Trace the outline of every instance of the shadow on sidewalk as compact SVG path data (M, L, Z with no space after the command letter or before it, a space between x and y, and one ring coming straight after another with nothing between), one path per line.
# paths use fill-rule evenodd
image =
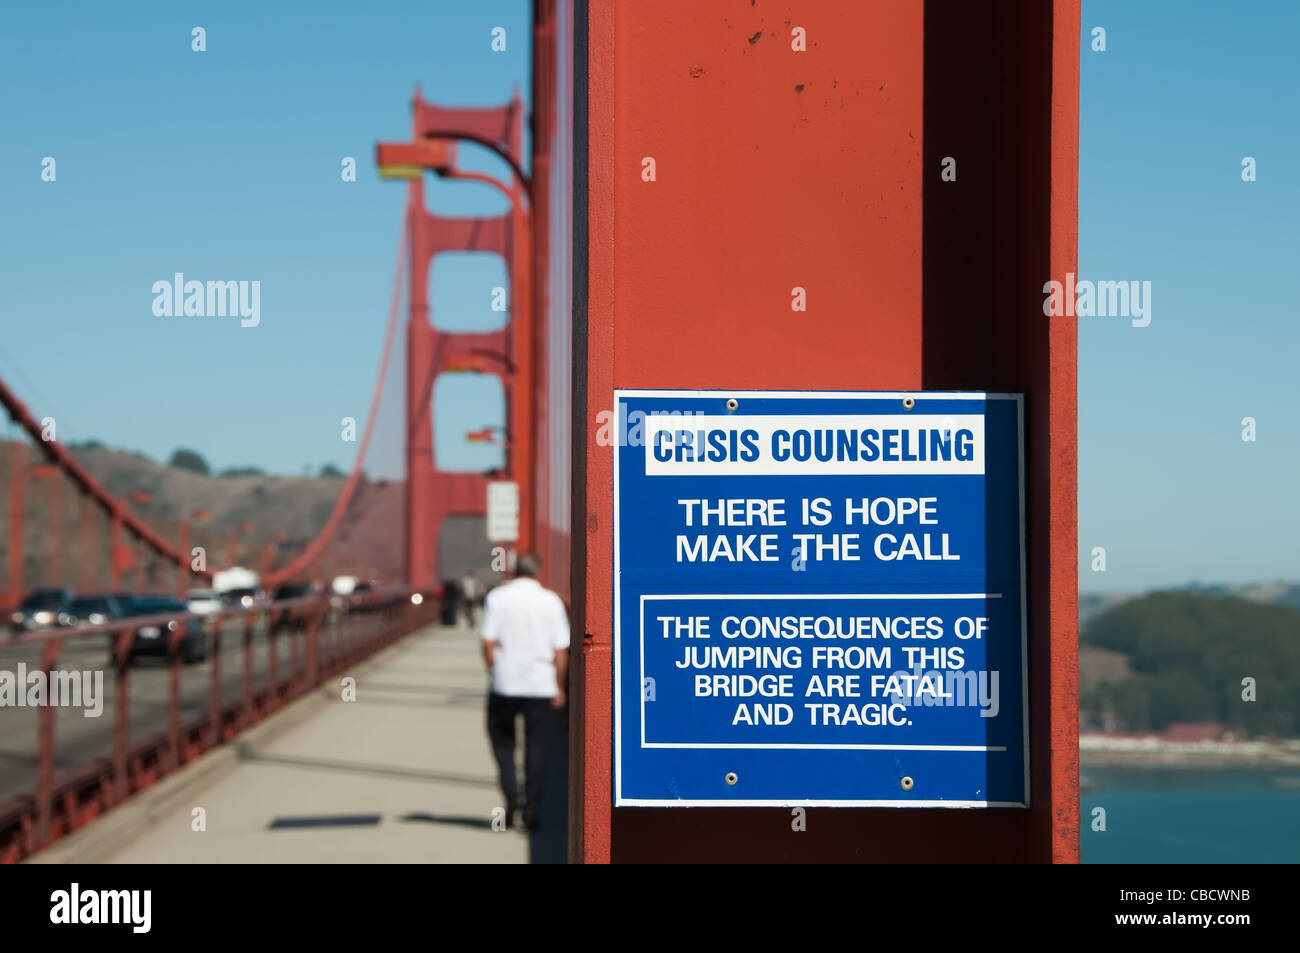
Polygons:
M376 826L382 821L382 814L368 814L364 815L341 815L286 817L274 818L268 825L269 830L303 828Z
M246 743L237 743L237 755L241 762L318 770L368 774L376 776L418 780L427 780L478 787L497 788L496 778L393 766L280 755L273 755L256 752Z
M492 830L492 820L479 817L444 815L436 815L425 813L411 813L397 819L402 822L414 822L455 825L480 829Z

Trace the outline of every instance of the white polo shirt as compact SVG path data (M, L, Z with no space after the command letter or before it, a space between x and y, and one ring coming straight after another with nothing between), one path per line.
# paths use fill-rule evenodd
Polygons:
M519 577L490 591L485 598L481 636L483 640L495 643L492 691L498 694L518 697L553 698L557 693L554 653L569 646L570 634L566 611L559 596L530 577Z

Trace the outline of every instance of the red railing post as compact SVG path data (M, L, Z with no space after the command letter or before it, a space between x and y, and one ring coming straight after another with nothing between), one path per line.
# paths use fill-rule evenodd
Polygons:
M299 636L303 621L300 609L296 608L289 612L289 622L290 676L289 681L291 697L297 696L302 687L302 675L299 664Z
M116 668L115 720L113 750L113 782L111 792L111 803L116 804L125 799L129 792L127 753L129 729L129 690L127 661L135 630L130 626L114 632L113 661Z
M277 637L277 630L276 621L273 613L267 613L268 665L268 710L272 710L278 707L279 699Z
M253 701L252 678L253 659L252 638L253 619L251 613L245 613L244 618L243 646L242 727L247 727L256 721Z
M350 643L351 623L351 606L346 603L340 607L335 634L336 640L336 667L347 667Z
M169 623L168 632L167 657L169 669L169 683L167 729L168 748L166 762L163 766L163 772L177 768L180 764L180 644L184 634L184 630L179 623L173 631Z
M38 709L38 762L36 800L37 815L34 836L34 846L38 848L49 842L53 809L53 776L56 708L50 703L52 699L47 696L46 703ZM42 651L41 664L47 687L51 685L51 673L60 652L63 640L55 637L44 644Z
M85 772L55 798L55 730L58 712L49 704L38 712L37 776L33 793L21 812L9 815L6 828L0 831L0 860L18 860L46 846L75 827L123 802L136 790L182 766L203 751L263 719L268 712L332 676L346 673L349 667L413 631L438 612L436 602L412 604L410 591L400 594L366 592L332 602L327 595L308 601L306 606L278 614L291 622L290 664L287 677L271 621L268 667L270 686L266 705L259 704L252 677L252 631L262 618L276 618L270 611L242 612L244 641L243 697L227 709L222 696L221 640L225 623L221 611L205 622L204 635L211 638L209 692L205 714L185 722L182 700L185 629L167 629L168 691L164 733L151 747L131 752L129 663L140 623L163 625L169 621L165 614L41 635L29 640L42 646L40 664L49 685L55 684L54 670L67 639L110 640L108 667L116 669L116 692L110 770ZM332 648L322 645L322 624L333 628ZM187 743L188 732L200 731L193 744ZM295 641L300 634L304 642L300 650Z
M221 693L221 647L223 624L222 612L218 612L212 622L213 629L211 637L209 703L209 745L214 747L222 742Z
M313 608L311 615L308 620L305 634L306 670L308 685L314 688L318 681L320 675L319 666L319 629L326 602L321 599Z

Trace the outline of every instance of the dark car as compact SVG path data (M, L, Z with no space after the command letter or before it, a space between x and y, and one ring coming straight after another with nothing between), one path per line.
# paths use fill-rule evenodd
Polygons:
M98 595L83 595L75 597L59 615L59 625L64 626L76 626L86 624L102 624L123 618L126 614L126 600L118 594L109 593Z
M273 595L273 601L277 602L290 599L300 598L311 595L314 591L311 582L295 582L293 583L284 583L277 587Z
M259 588L245 587L227 590L222 593L222 598L225 604L233 608L251 608L264 601L265 593Z
M15 635L25 632L56 627L59 623L59 614L65 611L72 598L71 592L64 588L41 588L33 591L11 612L10 625Z
M273 603L310 596L316 591L310 582L290 582L282 584L275 589L271 599ZM290 609L277 610L273 613L276 633L292 629L296 625L302 624L309 610L304 610L301 606Z
M152 654L167 654L168 634L183 626L183 634L180 641L180 652L182 661L187 664L206 658L209 653L208 639L198 619L185 619L178 618L158 624L152 624L138 628L135 633L128 662L138 656ZM188 614L187 605L174 597L160 596L136 596L131 598L126 607L126 617L133 618L170 614L180 616Z

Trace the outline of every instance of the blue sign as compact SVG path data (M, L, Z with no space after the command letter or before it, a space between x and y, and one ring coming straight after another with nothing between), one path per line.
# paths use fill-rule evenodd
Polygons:
M1019 394L968 393L617 391L610 437L614 445L615 806L824 806L1023 807L1029 802L1022 403Z

